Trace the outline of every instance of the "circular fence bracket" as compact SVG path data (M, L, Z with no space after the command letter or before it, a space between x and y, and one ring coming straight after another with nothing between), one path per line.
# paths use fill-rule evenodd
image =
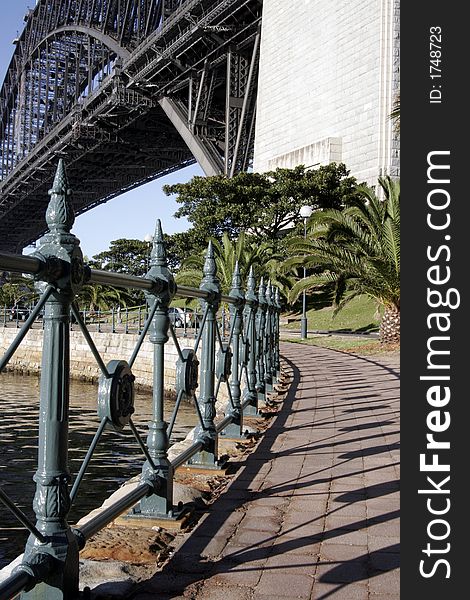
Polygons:
M220 349L217 353L216 360L216 377L223 382L227 382L231 374L232 352L229 347L225 347Z
M178 393L182 391L188 396L192 396L195 392L198 386L198 372L199 362L195 353L194 350L186 348L181 351L182 357L178 358L176 365L176 392Z
M134 396L135 398L134 385L135 377L126 361L118 360L112 360L107 366L109 377L101 375L99 380L98 395L98 415L101 420L107 418L109 426L120 432L129 422L131 417L134 412Z

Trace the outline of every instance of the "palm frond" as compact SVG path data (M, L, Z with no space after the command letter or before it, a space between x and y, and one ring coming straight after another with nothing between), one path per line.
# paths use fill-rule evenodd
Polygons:
M362 195L353 199L350 205L344 211L331 210L315 213L310 220L307 240L297 236L289 242L290 257L282 263L281 272L293 275L298 274L301 267L316 271L293 285L289 296L290 302L295 301L303 290L314 291L321 285L335 283L334 301L338 310L358 294L367 294L382 304L390 303L399 307L400 289L400 183L386 176L378 180L384 195L383 200L378 197L372 188L365 186L360 188Z

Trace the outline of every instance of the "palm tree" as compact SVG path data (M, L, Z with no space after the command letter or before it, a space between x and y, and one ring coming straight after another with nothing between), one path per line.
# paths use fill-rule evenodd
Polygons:
M99 284L85 284L81 290L78 299L79 304L86 307L91 312L98 310L109 310L116 305L126 306L128 303L128 298L129 296L126 290L122 290L111 286L107 286Z
M238 238L232 242L227 233L223 233L222 242L212 239L218 276L223 294L230 291L235 264L238 262L243 283L247 281L249 271L252 266L257 280L262 276L271 280L272 284L280 288L281 293L287 295L287 291L292 285L294 279L281 273L279 267L279 259L269 242L254 242L242 231ZM175 278L177 283L184 285L199 286L202 278L202 273L205 257L205 252L199 255L191 256L184 260L180 270Z
M284 269L296 268L302 264L314 273L293 285L289 300L294 301L304 289L317 290L334 283L334 302L337 312L355 296L364 294L374 298L383 309L380 330L381 341L385 343L398 342L400 338L400 190L399 182L387 177L378 179L384 194L384 200L379 199L372 189L361 185L362 198L353 199L352 205L343 211L331 210L314 213L310 220L310 235L307 240L295 237L288 246L294 255L283 264Z

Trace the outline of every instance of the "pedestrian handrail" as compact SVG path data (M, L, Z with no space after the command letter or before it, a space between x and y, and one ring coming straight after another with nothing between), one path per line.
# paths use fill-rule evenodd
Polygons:
M218 450L219 435L237 439L243 436L243 417L248 414L258 414L258 406L279 376L279 290L261 280L257 289L252 268L244 292L238 263L235 267L230 294L221 294L212 244L208 246L200 288L177 286L168 267L161 225L157 220L149 271L144 277L90 269L84 262L78 239L71 233L74 217L64 164L60 159L46 216L49 231L39 240L36 252L28 257L0 253L0 269L33 275L41 296L0 361L0 372L6 367L37 317L43 312L44 327L40 393L39 453L34 502L36 524L23 514L0 488L0 499L30 532L22 561L0 586L0 600L7 600L22 592L21 598L74 598L78 592L79 551L89 538L126 510L131 518L175 519L181 515L173 502L173 480L175 469L184 464L209 470L221 468ZM69 526L67 519L72 503L80 500L79 489L104 430L122 431L126 427L130 428L143 455L142 472L139 485L78 528ZM144 292L147 300L146 316L131 357L105 364L74 299L84 284L106 284ZM100 369L97 409L100 423L72 486L68 463L68 430L70 313L83 334ZM134 403L134 377L132 368L147 335L153 347L153 414L145 443L133 423ZM202 317L191 348L182 348L169 314L170 304L175 297L198 299L201 305ZM183 397L193 403L198 419L192 444L170 462L168 455L172 433ZM176 401L169 423L165 422L164 407L165 346L172 339L178 355L176 366ZM223 419L216 421L216 402L224 386L228 400ZM228 332L224 335L227 324L216 321L221 302L229 306Z
M140 333L148 316L148 304L142 304L134 306L125 306L117 305L107 310L99 308L93 309L79 308L80 315L90 331L106 333ZM35 307L34 302L23 305L4 306L0 307L0 327L7 327L11 326L19 329ZM188 337L189 333L196 335L201 314L199 309L190 309L183 307L180 314L171 313L171 320L183 337ZM224 305L218 313L218 319L222 324L223 337L225 337L228 324L228 319ZM37 320L32 324L32 328L43 328L42 314L39 314ZM71 314L70 329L74 330L76 322Z

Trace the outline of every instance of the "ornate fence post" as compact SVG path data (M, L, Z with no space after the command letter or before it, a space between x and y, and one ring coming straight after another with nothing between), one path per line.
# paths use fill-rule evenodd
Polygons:
M237 262L233 274L231 290L229 296L234 299L236 303L230 305L230 321L232 336L232 352L231 373L230 390L233 405L228 413L232 415L233 419L231 423L220 433L228 438L238 439L243 437L243 414L241 406L240 358L240 338L243 326L244 295L241 288L241 279L238 261Z
M256 293L256 284L252 266L249 273L245 298L244 321L247 325L245 330L247 351L244 360L246 367L247 386L244 391L245 398L244 402L249 401L244 410L244 415L258 416L258 397L256 389L257 375L257 360L256 315L258 307L258 299Z
M275 303L275 287L271 284L270 299L270 306L271 316L270 333L269 331L270 339L270 359L271 387L277 382L276 375L276 331L277 315L277 311Z
M280 315L281 311L280 294L279 288L276 287L275 290L274 298L275 316L274 320L275 324L274 331L274 375L276 382L279 382L280 374L280 350L279 346L280 338Z
M265 290L266 312L265 330L264 343L264 352L265 374L265 388L267 392L272 391L273 387L272 367L273 365L273 327L274 317L272 297L272 286L269 280Z
M154 290L147 293L147 300L151 310L157 305L150 329L149 339L154 347L153 380L153 417L149 425L149 432L147 440L148 449L153 465L145 461L142 472L142 480L151 483L155 489L154 494L141 500L138 506L133 509L132 513L136 516L159 518L173 518L173 468L168 458L169 439L167 432L168 425L164 420L164 348L169 339L168 333L170 322L168 314L168 308L175 294L176 288L173 277L168 267L163 235L160 220L158 220L150 260L150 269L146 277L159 283Z
M266 310L267 306L265 297L266 287L264 284L263 278L261 278L258 294L258 309L256 315L256 376L257 374L256 388L258 396L258 400L265 402L266 398L265 373L265 359L264 355L265 351L265 338Z
M219 281L216 276L216 266L212 242L209 242L203 272L204 276L199 288L208 295L206 300L201 300L201 305L207 312L206 322L204 326L200 373L200 394L198 400L200 411L202 415L202 424L196 428L195 437L200 439L204 442L205 448L188 460L189 465L205 468L218 468L218 438L214 421L216 415L215 402L215 374L216 352L216 315L219 307L221 295Z
M51 197L46 215L49 232L41 238L36 256L42 260L57 264L58 273L40 278L53 283L54 289L45 306L43 347L40 390L40 409L38 455L38 468L34 478L37 486L33 506L37 519L36 527L48 540L42 544L32 533L27 542L23 564L18 568L36 576L41 581L32 592L23 592L21 598L54 600L77 597L78 591L78 547L76 539L67 523L67 517L70 507L68 457L69 369L69 327L71 302L84 281L83 258L78 239L70 231L74 222L74 213L69 199L70 193L63 162L60 160L52 188L49 193ZM53 573L48 571L53 564Z

